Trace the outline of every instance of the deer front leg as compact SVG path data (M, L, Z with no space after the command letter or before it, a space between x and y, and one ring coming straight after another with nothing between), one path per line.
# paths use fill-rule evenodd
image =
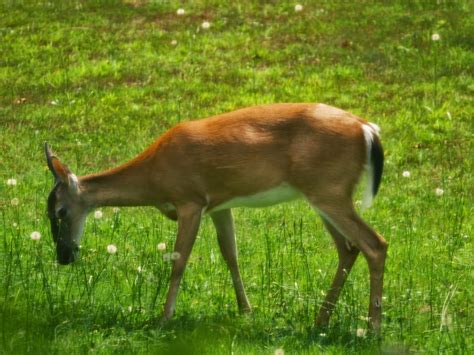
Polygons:
M212 213L211 216L215 227L221 252L230 271L236 295L239 311L243 313L251 311L251 308L244 287L241 277L238 265L236 243L233 219L230 208Z
M176 298L178 293L179 287L186 265L188 259L195 241L199 227L203 209L203 207L192 203L191 203L177 207L178 227L177 237L174 248L175 256L173 262L169 288L166 301L164 308L163 319L165 321L170 319L174 313Z

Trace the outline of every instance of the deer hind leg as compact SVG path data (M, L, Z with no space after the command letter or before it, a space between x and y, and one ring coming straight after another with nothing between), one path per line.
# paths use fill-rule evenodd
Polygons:
M217 211L210 214L216 229L219 246L222 254L231 274L232 280L236 295L238 305L240 312L249 312L251 309L244 287L241 277L238 265L236 243L232 214L230 209Z
M337 270L329 290L327 291L325 299L321 307L318 315L315 321L315 325L319 327L326 327L328 323L343 286L359 254L359 250L355 246L351 246L349 242L344 237L326 218L322 216L323 221L326 228L332 237L336 246L339 260Z
M331 196L331 198L320 199L322 198L309 199L313 204L328 221L352 244L361 251L367 261L370 275L370 289L369 310L368 314L369 320L369 326L376 334L380 335L381 319L381 309L384 267L388 246L387 242L367 225L355 212L350 198Z

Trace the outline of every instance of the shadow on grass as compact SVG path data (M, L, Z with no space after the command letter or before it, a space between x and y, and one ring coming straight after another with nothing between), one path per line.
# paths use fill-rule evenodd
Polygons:
M91 350L104 351L118 350L123 351L168 354L186 354L273 353L276 348L283 348L288 352L319 353L343 348L347 351L354 352L393 354L409 353L405 347L397 345L390 345L371 337L357 337L347 324L335 324L327 329L317 329L309 325L305 328L294 326L301 323L284 318L271 319L257 311L246 316L231 312L220 315L202 315L195 313L181 314L162 325L158 313L147 316L137 314L124 317L111 308L100 308L93 311L81 310L74 312L62 312L53 317L44 316L49 312L28 314L4 307L0 322L2 338L0 353L54 353L68 350L86 352Z
M188 353L233 353L237 348L239 352L246 351L252 352L267 351L281 347L289 352L324 352L331 348L338 349L342 346L348 351L354 351L368 353L395 354L404 354L409 352L403 345L391 345L378 338L370 336L364 337L357 337L354 332L337 324L325 329L320 329L309 326L303 329L298 329L292 326L291 322L283 326L276 326L257 314L241 316L236 314L221 316L217 315L200 317L193 315L182 315L154 329L152 324L148 328L150 334L160 333L166 340L166 346L159 349L167 353L174 353L178 351ZM155 324L160 324L157 318Z

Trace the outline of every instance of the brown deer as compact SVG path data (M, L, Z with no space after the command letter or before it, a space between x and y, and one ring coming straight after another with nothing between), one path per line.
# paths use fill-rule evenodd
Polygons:
M327 326L341 289L360 251L368 261L370 276L369 326L380 335L382 289L387 243L359 217L354 208L352 197L356 185L364 170L368 171L368 184L364 196L364 205L368 206L377 192L381 180L384 157L377 126L343 110L323 104L273 104L247 108L204 119L178 124L165 133L143 152L130 161L118 167L101 173L77 177L52 153L46 142L45 151L48 165L55 178L55 184L48 198L48 213L57 250L57 259L60 264L68 264L76 260L87 213L98 206L155 206L166 216L179 224L174 249L179 258L173 261L170 283L162 319L167 320L173 316L179 285L203 215L209 214L215 226L220 249L230 271L240 312L250 311L250 307L238 267L234 227L231 208L240 206L263 207L299 198L305 198L321 217L337 248L339 260L336 274L315 321L317 326Z

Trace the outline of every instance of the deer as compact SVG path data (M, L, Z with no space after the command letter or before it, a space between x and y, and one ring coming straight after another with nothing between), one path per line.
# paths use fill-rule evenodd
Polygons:
M334 242L338 256L337 270L314 322L314 327L327 327L341 290L360 252L368 264L370 283L368 326L373 334L380 335L381 328L383 275L388 243L360 218L353 201L354 191L363 173L367 172L367 183L362 204L364 208L369 207L380 186L383 170L384 154L377 125L341 109L321 103L283 103L249 107L203 119L178 123L162 135L144 151L128 162L104 172L77 177L51 150L46 141L44 146L47 164L56 181L47 201L47 211L56 248L58 264L68 265L78 258L81 239L87 214L93 209L104 206L153 206L169 219L177 222L177 235L174 246L174 254L180 256L172 261L170 280L161 320L166 321L173 317L179 288L203 215L209 215L214 225L220 250L230 272L239 311L243 313L250 312L251 308L239 270L232 207L264 207L297 199L305 199L319 216Z

